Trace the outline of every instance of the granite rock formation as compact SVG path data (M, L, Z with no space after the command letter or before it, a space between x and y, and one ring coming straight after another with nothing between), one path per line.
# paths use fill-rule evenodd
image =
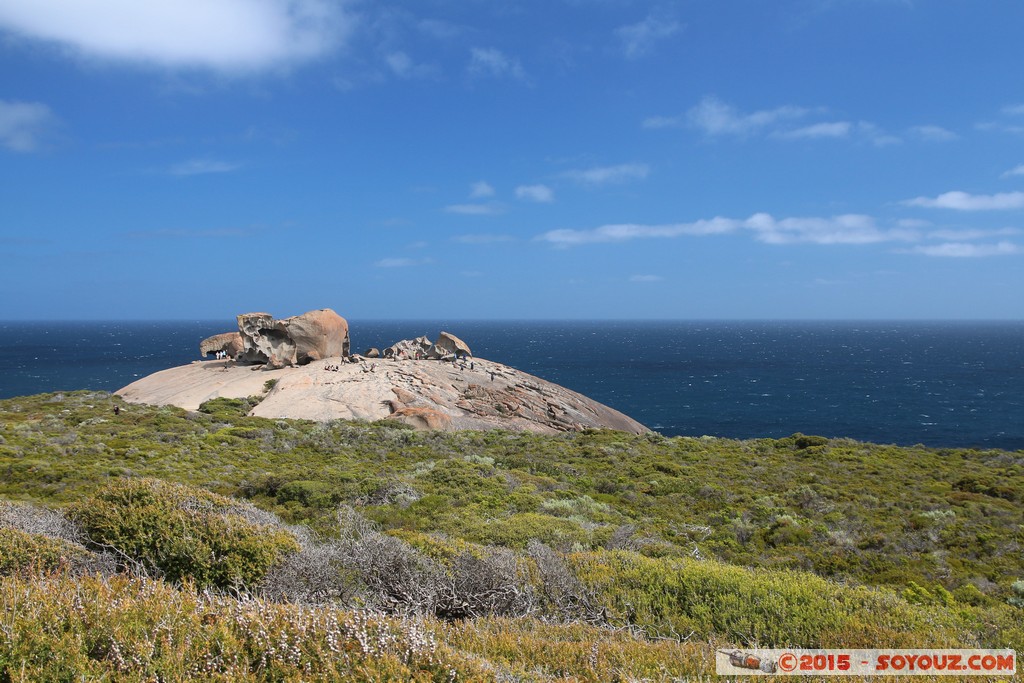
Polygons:
M137 381L115 392L129 402L176 406L193 411L209 399L258 397L262 400L251 411L252 416L317 420L395 420L417 428L434 430L499 429L552 433L600 427L642 434L647 428L620 412L570 390L502 364L474 357L467 343L444 330L433 343L425 336L404 340L385 349L381 358L373 347L363 356L350 354L349 328L346 320L330 309L322 309L277 321L267 312L238 315L239 332L212 336L201 343L202 353L227 350L231 361L201 362L161 371Z
M347 357L351 351L348 322L331 309L320 309L277 321L268 313L248 313L237 316L239 331L245 349L238 360L248 363L263 363L267 370L290 366L303 365L313 361L334 357Z
M469 358L473 355L468 345L458 337L445 331L441 331L436 341L432 342L425 336L400 341L385 349L382 355L386 358L406 359L451 360L458 358Z
M238 357L244 350L244 343L241 334L237 332L229 332L211 336L203 340L200 344L200 355L205 356L215 353L224 352L228 357L233 359Z
M472 353L468 345L458 337L445 331L441 331L440 335L433 345L432 350L434 355L440 358L448 356L463 357L472 357Z
M420 429L464 430L500 429L552 433L601 427L636 433L647 432L646 427L618 411L575 392L500 363L478 358L463 362L416 361L386 358L356 362L314 361L306 365L253 372L255 367L230 363L197 361L193 364L165 370L139 380L116 392L129 402L178 406L192 411L211 398L263 397L250 414L271 418L289 418L325 421L340 419L373 421L396 420ZM267 379L276 380L267 391Z
M425 335L414 339L403 340L396 343L384 350L384 358L409 359L419 359L426 358L433 345Z

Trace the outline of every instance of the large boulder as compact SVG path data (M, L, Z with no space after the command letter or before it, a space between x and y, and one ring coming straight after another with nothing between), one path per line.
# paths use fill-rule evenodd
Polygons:
M240 360L255 363L264 363L269 368L304 365L312 361L333 357L349 356L350 347L348 322L331 309L320 309L277 321L268 313L246 313L238 316L239 333L245 347Z
M450 359L454 357L471 357L472 353L468 345L458 337L450 333L442 331L436 341L432 342L425 336L399 341L383 351L384 358L409 359Z
M384 350L384 357L388 358L407 359L411 359L426 358L431 350L433 345L425 335L414 339L401 340Z
M439 336L433 346L434 354L440 357L444 357L454 355L457 357L472 357L472 352L466 343L456 336L445 331L441 331Z
M229 332L211 336L203 340L200 344L200 350L201 356L206 356L212 353L225 352L229 358L237 358L245 349L242 337L239 332Z

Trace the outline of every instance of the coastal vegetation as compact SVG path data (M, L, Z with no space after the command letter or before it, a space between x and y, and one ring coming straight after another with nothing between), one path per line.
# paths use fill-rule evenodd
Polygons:
M0 400L0 531L0 681L94 679L334 680L340 678L431 680L665 679L713 673L716 647L1024 647L1024 453L878 445L806 435L744 441L594 431L553 436L506 432L421 432L397 424L271 420L244 415L258 399L210 401L199 412L126 404L106 393L74 392Z

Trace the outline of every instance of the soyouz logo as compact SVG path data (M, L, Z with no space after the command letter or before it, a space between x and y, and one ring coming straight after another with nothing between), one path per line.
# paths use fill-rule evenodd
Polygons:
M720 675L842 675L868 676L875 675L972 675L987 676L1000 675L1013 676L1016 671L1016 654L1013 650L956 649L757 649L718 650L716 654L716 673Z

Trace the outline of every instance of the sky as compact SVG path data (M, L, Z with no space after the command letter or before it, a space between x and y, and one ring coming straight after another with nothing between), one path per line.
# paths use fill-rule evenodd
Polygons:
M0 12L0 319L229 319L240 312L267 311L280 318L325 306L357 319L1024 319L1024 4L1018 0L380 0L2 0Z

